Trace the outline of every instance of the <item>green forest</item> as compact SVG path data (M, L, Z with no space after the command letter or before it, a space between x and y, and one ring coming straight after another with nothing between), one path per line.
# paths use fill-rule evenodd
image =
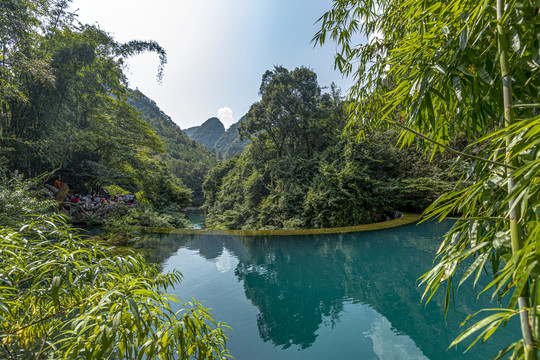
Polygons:
M122 65L127 57L146 51L156 52L161 60L158 77L166 60L166 53L157 43L136 41L118 43L104 31L95 26L85 25L72 25L71 15L57 4L44 9L36 3L35 18L29 15L25 5L10 5L19 7L9 10L21 13L4 31L2 41L10 46L6 48L2 70L2 91L1 162L5 174L17 172L27 178L39 177L45 182L58 178L69 187L70 193L97 194L109 185L138 194L138 198L159 213L171 215L190 203L202 201L201 184L207 171L217 163L217 157L189 138L152 101L139 92L129 89ZM45 10L53 13L40 13Z
M395 146L398 135L394 130L376 131L357 141L354 131L344 131L348 121L347 104L336 87L332 85L330 93L323 93L314 72L304 67L289 71L281 66L264 73L260 90L262 100L253 105L238 129L241 137L250 139L251 143L246 150L212 169L204 182L205 203L203 208L207 215L207 226L218 229L263 230L337 227L384 221L395 211L421 212L442 194L453 189L462 171L455 171L451 177L447 175L454 164L455 157L436 154L430 163L425 160L425 154L413 147L399 148Z
M131 57L147 52L159 57L155 80L161 82L168 59L166 50L154 40L120 42L100 26L81 23L66 0L6 0L0 2L0 330L0 357L8 359L108 359L229 359L226 342L232 330L195 299L186 301L166 292L181 281L181 271L164 272L131 247L143 230L192 228L185 209L194 208L205 214L206 230L285 230L335 228L388 221L406 213L422 214L424 221L454 218L456 222L441 242L433 268L420 278L426 304L437 291L445 293L444 313L451 309L454 291L466 281L488 276L491 282L477 292L489 292L503 306L471 315L453 345L465 340L482 343L512 318L520 320L522 338L502 348L496 358L537 360L540 337L540 18L538 1L374 1L332 0L332 7L318 19L311 43L317 47L330 43L336 48L334 68L354 81L344 95L336 84L320 84L315 70L300 64L292 70L278 64L261 75L259 98L239 120L228 128L216 117L184 130L151 99L129 85L126 65ZM87 236L74 227L99 226L99 236ZM370 39L366 44L355 45L359 33Z

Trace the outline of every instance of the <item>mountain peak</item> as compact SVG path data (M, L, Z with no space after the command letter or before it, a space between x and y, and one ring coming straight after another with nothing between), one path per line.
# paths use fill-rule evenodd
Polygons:
M223 133L225 132L225 127L223 123L221 122L219 118L215 117L212 117L207 120L201 125L201 128L213 129L218 132Z
M205 121L202 125L184 130L187 135L192 139L200 143L205 146L209 150L213 148L217 141L225 132L225 128L222 122L216 117L212 117Z

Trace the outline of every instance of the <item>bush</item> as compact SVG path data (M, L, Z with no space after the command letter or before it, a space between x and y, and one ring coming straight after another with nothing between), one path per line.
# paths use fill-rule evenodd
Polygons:
M137 358L156 359L161 358L226 359L225 343L227 327L221 323L216 323L210 313L198 302L182 303L180 299L165 293L165 289L178 283L181 276L177 270L163 275L157 267L147 264L141 256L131 251L118 251L106 244L76 236L60 216L52 217L39 217L16 230L12 228L0 228L0 268L2 272L0 283L0 342L0 357L7 359L32 358L84 358L88 359L121 358L133 359ZM181 303L182 309L175 313L170 307L171 302Z
M55 202L37 200L39 182L13 177L9 179L0 178L0 295L0 359L51 359L70 358L74 359L141 358L223 359L228 358L225 343L228 327L221 323L216 323L209 311L196 302L184 303L177 297L165 293L166 288L179 283L181 275L178 271L162 274L157 266L149 265L142 256L130 250L119 250L94 238L84 238L77 236L61 215L44 215ZM126 232L129 216L111 221L111 226ZM173 313L170 302L180 303L182 309Z
M31 180L25 180L21 175L13 174L9 178L5 176L0 176L0 226L14 226L23 222L35 215L42 215L48 213L57 205L56 201L49 199L43 199L47 196L41 188L40 180L35 179Z
M130 192L126 190L119 186L115 185L107 185L109 186L105 186L104 188L107 193L112 196L119 194L126 195L130 193Z
M174 207L162 210L164 212L156 212L152 206L148 204L139 204L139 206L131 209L124 215L120 214L107 218L104 222L102 226L103 231L102 236L105 240L121 245L125 245L134 241L138 235L137 226L164 228L189 228L193 226L180 211L180 210Z
M304 227L304 221L301 220L297 218L292 218L294 219L290 219L283 222L283 229L285 230L289 230L300 229Z

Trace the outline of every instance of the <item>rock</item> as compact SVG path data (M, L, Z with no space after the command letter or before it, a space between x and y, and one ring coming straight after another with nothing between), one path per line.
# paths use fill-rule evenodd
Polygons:
M93 218L97 218L109 216L115 214L125 214L130 207L128 205L122 204L110 203L112 204L105 205L96 209L96 210L89 216Z

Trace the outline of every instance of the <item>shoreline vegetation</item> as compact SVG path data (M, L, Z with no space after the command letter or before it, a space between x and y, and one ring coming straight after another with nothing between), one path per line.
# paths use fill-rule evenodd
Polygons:
M76 359L133 358L159 359L175 354L184 359L191 353L195 359L227 359L225 344L229 329L227 325L214 319L209 310L193 299L186 301L166 293L167 287L180 284L181 274L178 270L164 272L133 249L114 246L110 242L94 237L86 237L66 222L67 216L50 213L57 205L54 199L40 199L40 187L36 182L15 177L9 181L0 178L0 265L1 273L0 294L0 340L0 359L37 358L72 358Z
M329 228L299 229L289 230L224 230L202 229L186 229L162 228L140 227L138 230L142 233L188 234L223 235L258 236L287 236L306 235L329 234L335 234L355 232L373 231L391 228L411 224L419 221L421 218L421 214L405 213L402 216L396 219L380 222L352 226Z

